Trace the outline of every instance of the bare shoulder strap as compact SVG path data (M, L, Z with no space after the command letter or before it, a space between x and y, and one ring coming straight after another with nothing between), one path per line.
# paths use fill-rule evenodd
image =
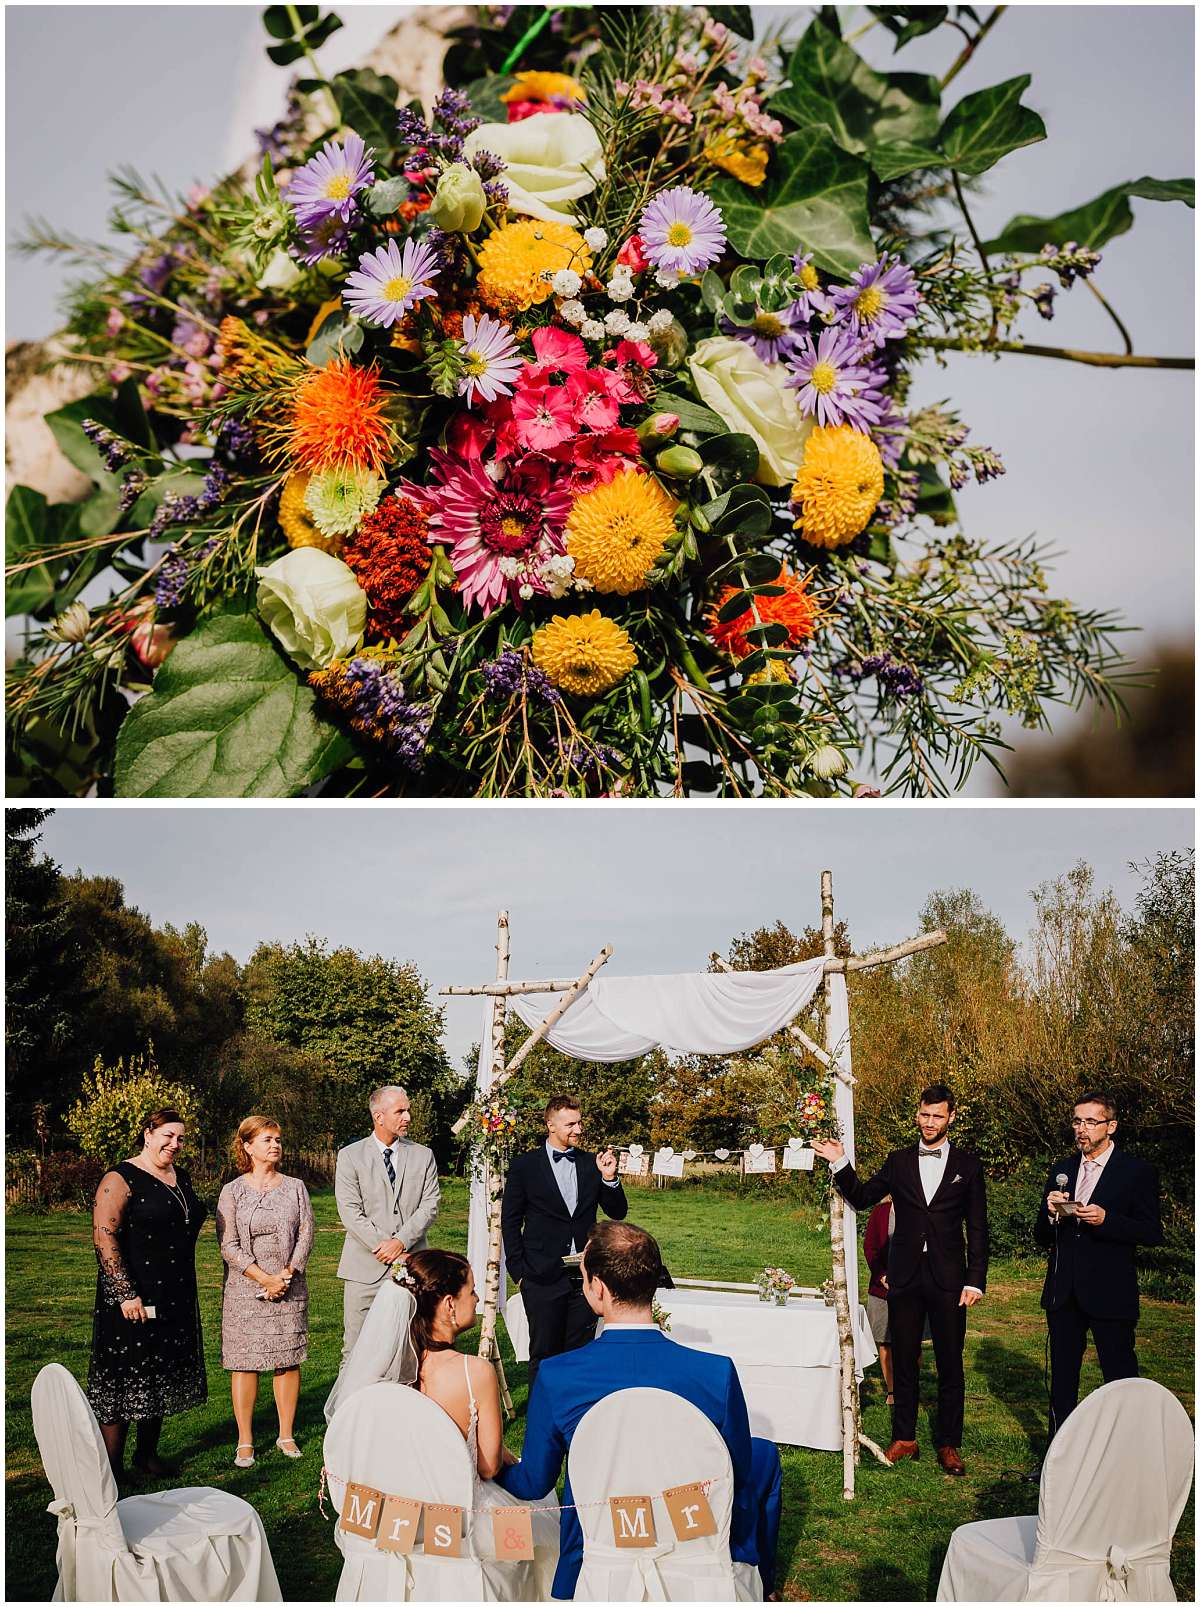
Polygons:
M469 1362L469 1357L464 1353L463 1360L464 1376L468 1391L470 1403L474 1411L476 1404L470 1373Z

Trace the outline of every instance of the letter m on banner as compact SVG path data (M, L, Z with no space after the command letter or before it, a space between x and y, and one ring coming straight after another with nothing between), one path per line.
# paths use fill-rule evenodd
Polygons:
M374 1539L377 1530L383 1501L382 1492L372 1488L350 1483L346 1489L341 1515L340 1526L344 1532L355 1534L365 1538Z
M610 1498L610 1508L613 1527L614 1545L620 1548L632 1548L651 1547L657 1544L651 1497L647 1496L622 1496Z

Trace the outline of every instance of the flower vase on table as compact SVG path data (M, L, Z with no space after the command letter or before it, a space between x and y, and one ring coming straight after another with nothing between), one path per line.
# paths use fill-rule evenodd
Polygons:
M765 1267L759 1274L755 1281L758 1288L760 1301L786 1307L790 1292L795 1285L795 1279L781 1267Z

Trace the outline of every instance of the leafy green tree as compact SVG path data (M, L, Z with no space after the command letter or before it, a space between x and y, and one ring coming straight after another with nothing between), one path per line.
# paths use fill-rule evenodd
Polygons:
M54 861L38 853L41 828L51 811L35 809L6 810L5 881L6 937L6 1131L12 1139L28 1142L33 1134L33 1106L40 1101L56 1105L64 1094L56 1063L59 1047L71 1033L71 1016L63 998L71 962L67 919L62 900L62 878Z
M100 1055L84 1079L81 1097L67 1114L67 1126L79 1141L82 1152L110 1166L141 1151L145 1118L156 1108L170 1107L177 1110L188 1129L189 1148L195 1147L200 1127L200 1103L193 1090L159 1070L151 1050L145 1054L131 1057L127 1066L123 1058L106 1067Z
M376 956L366 957L349 948L330 949L325 942L311 936L303 942L260 944L245 969L245 1025L253 1038L303 1051L321 1061L324 1071L314 1092L317 1114L334 1143L343 1143L367 1130L367 1100L374 1087L390 1083L402 1084L411 1094L427 1093L431 1099L430 1141L443 1161L449 1151L449 1127L463 1101L463 1081L448 1063L443 1044L443 1011L430 1002L425 981L413 965Z

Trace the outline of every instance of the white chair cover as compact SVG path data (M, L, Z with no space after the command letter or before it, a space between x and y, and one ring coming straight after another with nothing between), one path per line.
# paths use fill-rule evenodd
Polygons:
M954 1531L942 1571L936 1599L946 1601L1175 1601L1169 1570L1171 1541L1190 1492L1195 1450L1194 1434L1186 1411L1170 1392L1151 1380L1136 1378L1108 1383L1086 1397L1055 1436L1042 1469L1038 1516L998 1519L965 1525Z
M761 1577L755 1567L731 1562L730 1527L733 1493L732 1468L727 1448L714 1426L694 1404L665 1390L634 1387L610 1395L589 1409L574 1432L568 1459L569 1480L584 1536L584 1556L574 1596L575 1601L762 1601ZM678 1543L661 1491L700 1479L714 1480L707 1497L717 1524L715 1535ZM653 1496L655 1546L625 1550L614 1545L609 1497L638 1494Z
M31 1392L34 1433L54 1498L48 1509L58 1520L56 1601L281 1601L281 1594L261 1520L250 1504L227 1492L197 1487L120 1499L93 1411L74 1377L60 1364L49 1364L39 1372Z
M381 1381L344 1398L326 1432L324 1458L331 1505L340 1513L347 1483L355 1483L390 1494L468 1509L460 1559L425 1554L423 1538L408 1557L379 1550L371 1540L345 1533L335 1524L335 1540L345 1559L335 1599L339 1601L529 1601L547 1598L558 1551L539 1557L537 1563L496 1561L490 1512L470 1514L479 1490L464 1437L446 1411L411 1387Z

